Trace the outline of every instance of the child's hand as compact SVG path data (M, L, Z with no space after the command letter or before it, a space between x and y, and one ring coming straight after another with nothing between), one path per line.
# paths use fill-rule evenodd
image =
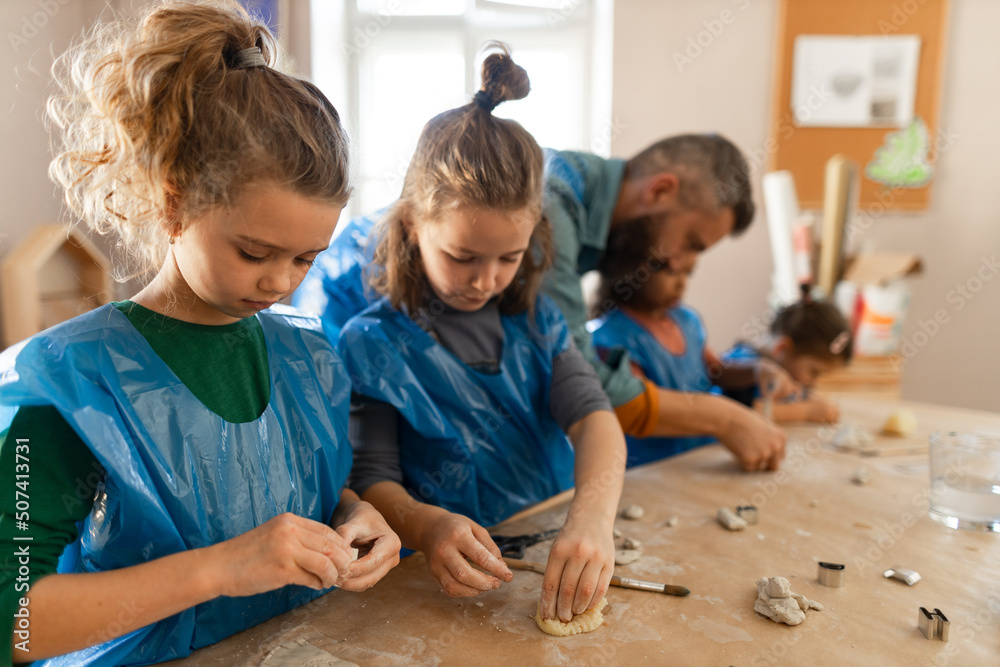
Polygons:
M438 508L432 508L436 513L426 522L421 541L421 550L425 555L432 573L447 595L454 597L470 597L499 587L503 581L510 582L514 576L502 559L501 552L485 529L469 518ZM472 564L482 568L485 572L476 569Z
M399 563L400 539L389 527L382 515L366 502L358 501L352 504L343 522L336 528L336 532L351 546L359 550L359 559L349 565L346 571L342 571L337 585L345 590L360 591L367 590Z
M582 613L593 607L605 596L613 574L614 562L614 546L611 526L583 518L575 519L571 516L561 530L550 551L543 580L540 607L543 620L557 617L564 622L572 620L573 615Z
M823 423L834 423L838 422L840 416L838 407L834 405L818 399L812 399L802 402L806 409L806 417L808 421Z
M782 400L796 399L802 395L802 386L789 375L780 365L769 359L760 359L755 368L755 373L761 397Z
M209 575L218 587L218 595L241 597L267 592L292 583L319 590L336 585L343 573L347 572L352 559L350 543L325 524L289 513L284 513L241 535L203 549L205 557L210 558Z

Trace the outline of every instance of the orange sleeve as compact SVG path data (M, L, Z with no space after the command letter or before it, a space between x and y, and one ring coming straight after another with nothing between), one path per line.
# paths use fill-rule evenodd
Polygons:
M653 382L644 379L645 392L624 404L615 407L615 411L624 432L628 435L639 437L647 437L652 434L659 420L659 403L658 388Z

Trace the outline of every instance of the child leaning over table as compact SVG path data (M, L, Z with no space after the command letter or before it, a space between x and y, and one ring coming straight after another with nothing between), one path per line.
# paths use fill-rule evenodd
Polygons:
M406 546L423 551L434 576L448 595L471 597L513 578L485 527L573 486L578 487L566 520L549 552L540 601L541 617L566 620L597 605L608 588L614 564L613 523L623 482L625 449L622 430L593 368L576 348L561 312L538 289L552 252L549 224L542 216L543 154L533 137L517 123L491 114L497 104L528 95L528 77L502 46L483 63L483 86L470 104L434 116L423 129L399 198L376 228L375 286L384 297L344 324L338 345L360 400L352 407L351 438L356 457L351 486L383 512Z
M737 369L743 366L758 366L769 361L779 365L803 388L798 400L775 402L773 406L773 418L779 422L796 422L807 421L829 423L839 421L839 411L836 406L810 395L817 381L822 375L847 365L852 358L853 342L848 323L837 307L826 301L816 301L811 298L810 289L806 284L801 300L779 310L770 326L768 335L755 343L739 342L721 355L721 364L728 368ZM745 382L729 384L724 392L736 400L761 409L761 385Z
M707 345L706 331L699 314L682 300L696 260L694 255L662 262L651 255L649 249L655 246L655 230L650 219L640 218L624 224L610 237L607 250L598 267L600 278L592 321L588 325L599 353L605 358L629 352L635 374L668 389L686 392L718 392L714 384L753 382L758 378L771 384L775 395L788 396L797 390L796 383L778 366L768 361L731 367L720 363ZM627 438L629 466L655 461L715 441L707 436L680 436L674 437Z
M347 435L350 383L318 320L272 305L291 292L328 241L350 192L346 137L335 108L315 86L274 69L277 45L271 33L234 1L151 3L136 22L113 22L97 28L57 63L62 91L49 104L64 143L51 168L73 210L97 233L109 233L153 279L129 300L109 304L63 323L6 350L0 358L0 466L5 479L0 507L0 582L1 664L139 665L174 659L306 603L333 586L364 591L398 562L399 541L376 511L343 486L352 462ZM15 480L31 507L18 506L9 480ZM31 546L23 561L12 555L17 545Z

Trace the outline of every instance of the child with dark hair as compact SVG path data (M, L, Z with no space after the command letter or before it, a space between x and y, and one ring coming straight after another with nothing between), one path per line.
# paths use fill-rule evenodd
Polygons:
M777 403L773 406L773 419L780 422L812 421L817 422L836 422L839 418L839 410L833 404L808 396L820 376L848 364L852 358L853 342L847 320L833 304L825 301L813 301L807 285L803 287L803 299L780 310L771 325L768 336L756 344L739 342L721 356L722 363L729 368L756 364L769 360L777 364L804 388L803 400ZM759 387L748 383L741 386L731 384L724 393L748 405L756 405L761 396Z
M740 382L739 374L752 381L754 375L722 367L706 344L707 336L701 318L695 310L681 302L695 262L694 254L668 264L659 260L652 251L656 237L656 221L645 216L623 224L610 235L606 254L598 265L601 278L589 328L599 355L612 363L620 363L618 358L627 352L631 361L632 372L638 377L670 390L692 394L719 393L713 386L714 380ZM707 435L680 435L667 437L627 437L629 466L655 461L715 441ZM788 394L796 388L784 373L765 363L764 373L780 392Z

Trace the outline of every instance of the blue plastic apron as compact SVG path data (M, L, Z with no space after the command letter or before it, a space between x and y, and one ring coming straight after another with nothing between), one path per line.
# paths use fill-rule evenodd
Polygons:
M561 313L546 296L536 302L535 324L529 325L527 314L502 316L504 343L499 374L484 374L468 367L403 313L394 310L384 298L345 325L338 347L356 392L394 406L402 415L399 437L404 484L417 499L467 516L486 527L572 486L574 455L568 438L550 414L549 394L553 359L570 345L569 333Z
M270 401L258 420L245 423L228 423L199 401L156 354L124 315L110 304L48 330L0 354L0 429L8 428L19 405L53 405L88 445L107 473L90 516L80 525L80 536L60 557L58 572L95 572L121 568L236 537L286 511L326 523L330 520L350 468L351 453L346 434L350 386L342 364L314 319L279 306L258 315L266 343L271 383ZM289 585L265 594L236 598L220 597L101 645L34 664L39 665L134 665L179 658L326 593ZM31 443L31 456L45 456L45 442Z
M705 367L704 354L706 335L701 320L695 311L685 306L679 306L669 311L669 315L679 326L685 341L685 352L676 356L664 348L652 334L622 311L617 310L598 320L592 333L595 346L601 349L622 347L629 352L633 362L641 368L648 379L663 388L689 392L709 392L713 389ZM627 436L629 467L665 458L715 441L712 437L703 436L638 438Z
M383 209L375 213L351 219L342 232L338 234L329 247L317 256L312 266L293 296L292 304L299 310L319 316L330 340L336 342L339 337L340 330L348 320L379 299L380 295L368 285L367 279L373 259L376 241L369 238L372 230L388 209Z

